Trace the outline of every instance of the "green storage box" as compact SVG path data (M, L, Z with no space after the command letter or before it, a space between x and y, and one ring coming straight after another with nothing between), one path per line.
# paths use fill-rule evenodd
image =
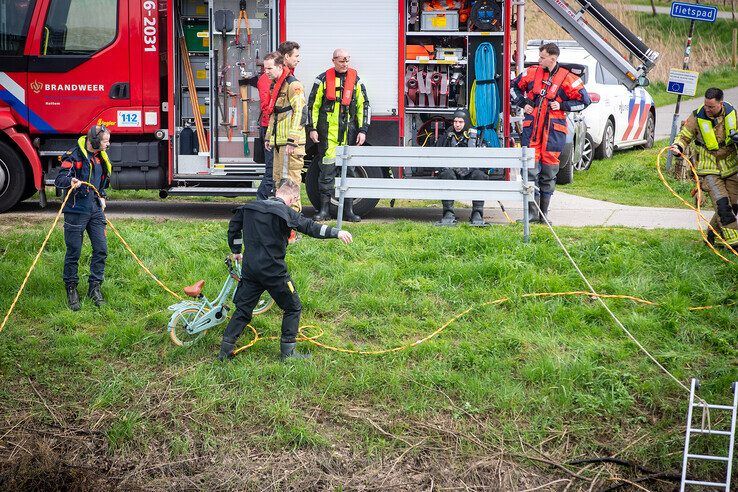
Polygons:
M208 52L209 48L208 25L207 21L185 21L183 24L183 28L188 51L193 52Z

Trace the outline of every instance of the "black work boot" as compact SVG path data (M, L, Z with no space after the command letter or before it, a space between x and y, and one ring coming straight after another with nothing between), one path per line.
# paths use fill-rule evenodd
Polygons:
M470 217L470 225L477 227L482 227L490 225L484 221L483 212L483 201L473 201L473 206L472 211Z
M729 202L728 198L723 197L717 200L716 205L717 212L720 222L721 227L729 229L738 230L738 223L732 206Z
M552 223L548 215L548 212L551 199L551 195L540 195L540 209L543 215L551 225ZM539 222L545 225L546 221L543 217L539 217Z
M219 361L226 361L230 360L234 358L233 352L235 348L235 343L233 343L223 340L221 344L220 351L217 357Z
M440 226L455 226L457 223L457 219L454 212L453 207L454 200L442 200L443 210L443 215L440 221L435 223L435 225Z
M707 235L707 241L709 244L714 246L715 244L716 237L715 233L712 230L708 230Z
M77 311L81 308L79 295L77 289L77 283L70 283L66 285L67 297L69 308L73 311Z
M353 212L353 205L354 199L346 199L344 205L344 220L351 222L361 222L361 217L357 215Z
M90 282L89 286L88 295L89 298L92 299L96 306L101 306L105 301L101 292L100 287L101 286L100 282Z
M306 359L312 356L309 354L303 354L295 351L296 346L296 342L286 343L288 342L280 342L280 352L281 350L280 358L282 362L288 359Z
M330 195L320 194L320 209L317 214L313 218L313 220L320 222L328 220L331 218L330 213L330 203L331 199Z

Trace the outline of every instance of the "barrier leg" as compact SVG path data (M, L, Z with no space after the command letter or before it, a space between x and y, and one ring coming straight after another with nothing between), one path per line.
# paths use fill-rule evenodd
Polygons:
M339 230L342 228L344 205L346 190L347 167L348 167L347 161L348 159L347 152L348 146L343 146L337 149L336 162L337 166L340 162L341 170L341 175L339 189L337 220L337 227Z

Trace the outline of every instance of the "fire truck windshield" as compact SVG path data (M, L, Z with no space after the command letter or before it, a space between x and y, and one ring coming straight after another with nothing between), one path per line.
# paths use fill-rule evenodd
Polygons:
M5 0L0 3L0 56L17 55L21 55L24 47L29 23L35 0Z

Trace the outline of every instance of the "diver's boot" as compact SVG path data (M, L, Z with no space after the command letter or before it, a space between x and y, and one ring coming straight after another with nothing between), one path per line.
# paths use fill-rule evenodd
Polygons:
M313 218L314 221L320 222L328 220L331 218L330 213L330 203L331 199L330 195L320 194L320 210Z
M286 343L288 342L280 342L280 358L282 362L288 359L306 359L311 357L311 354L306 354L300 353L295 350L296 346L296 342Z
M435 225L440 226L455 226L457 223L457 219L454 212L453 207L454 200L442 200L443 210L443 214L441 220L435 223Z
M235 343L233 343L223 340L221 344L220 351L217 357L219 361L227 361L233 359L234 355L233 352L235 348Z
M482 201L473 201L473 206L472 211L470 217L470 225L477 227L482 227L490 225L484 221L483 213L484 211L483 207L485 203Z

